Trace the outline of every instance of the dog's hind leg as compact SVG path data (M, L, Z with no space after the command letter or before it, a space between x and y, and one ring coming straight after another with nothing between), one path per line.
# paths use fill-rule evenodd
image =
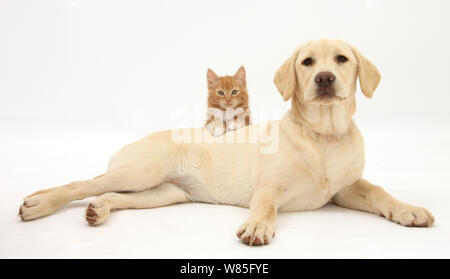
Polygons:
M382 216L391 221L410 227L414 226L425 227L431 226L434 222L434 217L427 209L407 204L397 200L387 193L384 189L379 186L374 185L364 179L360 179L353 184L344 188L334 196L332 200L336 205L357 210L368 212Z
M99 225L105 222L108 218L111 210L124 209L139 209L160 207L177 203L189 202L190 200L187 194L176 185L169 183L164 183L151 189L140 192L126 193L107 193L100 196L90 203L86 211L86 219L90 225Z
M62 206L74 200L80 200L91 196L95 196L110 192L130 191L135 192L147 190L164 182L167 173L166 169L157 166L150 168L141 168L129 166L110 170L106 173L90 180L78 181L62 186L39 191L25 198L23 203L20 208L19 213L22 220L26 221L49 215Z

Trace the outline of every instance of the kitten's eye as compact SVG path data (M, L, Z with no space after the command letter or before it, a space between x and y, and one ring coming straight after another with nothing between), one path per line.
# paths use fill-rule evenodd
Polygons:
M237 95L238 91L239 90L235 90L235 89L231 91L232 96L233 95Z
M337 62L342 63L344 63L348 61L348 58L347 57L342 55L340 55L336 56L336 58Z
M307 66L311 66L314 62L314 60L310 57L307 58L302 61L302 62L303 65Z
M216 93L220 96L224 96L225 95L224 91L221 90Z

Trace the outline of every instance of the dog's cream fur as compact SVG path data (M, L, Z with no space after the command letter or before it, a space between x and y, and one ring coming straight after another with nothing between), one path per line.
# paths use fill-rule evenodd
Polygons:
M252 143L247 139L242 143L177 143L172 140L170 131L159 132L126 146L111 159L107 173L90 180L74 182L64 186L39 191L26 198L20 209L20 215L23 220L30 220L48 215L68 202L96 195L100 196L88 206L86 218L91 225L99 225L106 221L111 210L127 208L149 208L191 201L237 205L250 208L250 218L238 229L238 237L246 244L259 245L272 241L276 212L307 210L319 208L329 202L345 207L378 214L406 226L430 226L434 221L433 215L425 209L397 201L381 188L362 179L364 164L364 145L362 136L352 119L356 106L355 100L356 82L359 76L361 90L367 97L371 97L379 82L380 76L376 67L353 47L341 41L324 39L307 43L296 50L277 71L274 81L284 100L292 99L292 107L281 120L244 127L240 130L249 133L263 129L270 130L270 125L279 125L279 143L277 152L266 154L260 152L261 142ZM335 76L335 98L328 100L317 100L314 76L320 71L331 71ZM314 57L314 64L308 67L300 63L307 57ZM337 63L335 55L345 55L349 60L344 63Z

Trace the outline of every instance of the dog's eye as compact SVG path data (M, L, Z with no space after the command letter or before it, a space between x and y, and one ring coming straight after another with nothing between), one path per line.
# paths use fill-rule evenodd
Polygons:
M338 55L337 57L336 55L336 60L340 63L344 63L348 61L348 58L342 55Z
M224 96L225 95L224 91L220 90L216 92L218 93L217 94L220 96Z
M233 95L237 95L238 91L238 90L235 89L231 91L232 96Z
M302 62L303 65L307 66L311 66L313 63L314 62L312 58L308 57L309 58L304 59Z

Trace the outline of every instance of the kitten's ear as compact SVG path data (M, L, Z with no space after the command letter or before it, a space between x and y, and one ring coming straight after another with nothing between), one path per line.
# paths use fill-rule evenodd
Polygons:
M237 71L234 76L235 81L236 81L242 85L242 86L246 86L246 74L244 66L241 66Z
M208 68L207 72L207 76L208 88L212 88L216 87L219 80L219 78L215 73L215 72Z

